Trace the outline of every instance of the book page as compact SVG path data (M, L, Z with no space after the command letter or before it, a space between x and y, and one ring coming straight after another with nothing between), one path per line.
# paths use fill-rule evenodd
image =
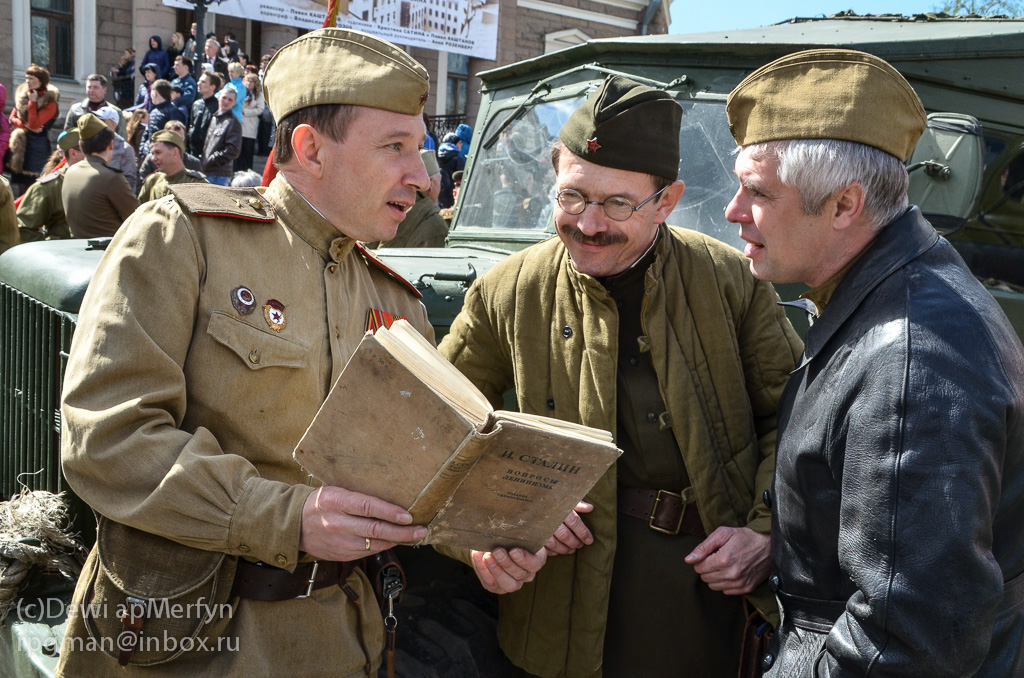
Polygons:
M514 412L499 410L494 413L498 420L516 421L522 424L553 431L559 431L570 436L577 436L610 444L614 442L614 438L610 432L574 423L534 414Z
M482 425L486 423L493 408L475 385L452 365L421 335L406 321L401 319L394 322L390 329L382 327L376 331L375 338L422 380L445 398L466 417Z

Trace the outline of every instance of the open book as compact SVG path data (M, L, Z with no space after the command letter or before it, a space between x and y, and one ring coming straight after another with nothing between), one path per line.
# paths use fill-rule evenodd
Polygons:
M403 319L364 337L295 450L294 459L324 483L379 497L409 510L416 524L428 526L425 543L488 550L501 546L539 550L575 506L621 454L606 431L535 415L494 410L481 392Z

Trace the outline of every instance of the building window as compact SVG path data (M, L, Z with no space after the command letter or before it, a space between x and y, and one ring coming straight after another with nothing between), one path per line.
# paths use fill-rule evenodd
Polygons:
M447 107L446 114L451 115L465 115L467 110L468 90L469 56L448 53L447 61L448 67L447 90Z
M45 67L52 76L74 78L73 61L73 0L31 0L31 58L33 63Z

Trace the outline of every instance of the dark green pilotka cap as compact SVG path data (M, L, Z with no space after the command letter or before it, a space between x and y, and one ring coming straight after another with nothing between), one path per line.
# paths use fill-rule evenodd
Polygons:
M609 76L600 87L573 113L560 130L559 136L568 151L589 162L606 167L654 175L674 180L678 179L679 159L679 137L682 109L668 93L636 82L621 76Z

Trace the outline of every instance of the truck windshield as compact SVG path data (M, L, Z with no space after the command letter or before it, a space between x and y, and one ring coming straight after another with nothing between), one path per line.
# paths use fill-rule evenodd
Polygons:
M532 107L505 128L491 147L477 149L471 176L461 200L457 228L528 229L538 231L538 235L554 233L552 215L555 202L555 175L550 164L550 148L564 122L583 101L581 97L541 103ZM684 109L680 138L681 160L679 177L687 184L683 197L667 221L672 225L698 230L739 248L738 227L724 220L724 210L738 185L732 171L734 142L728 130L724 100L680 101ZM496 115L483 137L488 138L505 118Z

